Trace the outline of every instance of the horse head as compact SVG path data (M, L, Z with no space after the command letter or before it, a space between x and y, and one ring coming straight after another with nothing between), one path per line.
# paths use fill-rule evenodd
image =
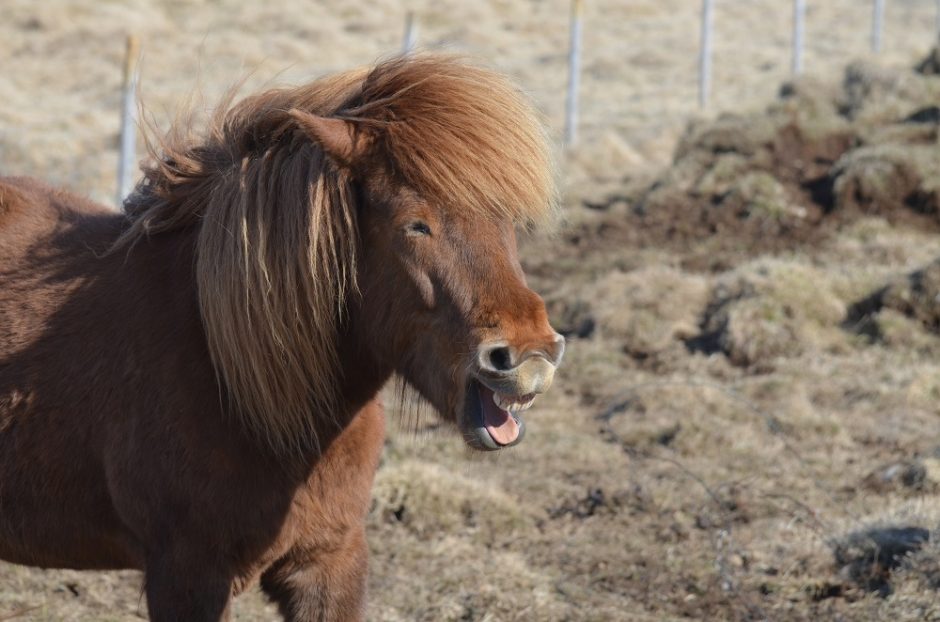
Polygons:
M422 91L422 81L411 76L410 87L395 92L396 98L371 96L384 104L380 114L353 109L340 116L321 116L297 110L291 112L300 127L351 178L357 205L358 241L357 276L361 327L370 346L435 408L444 420L456 423L471 447L491 451L520 442L526 428L520 415L550 386L564 352L564 338L551 328L542 299L527 286L517 251L516 231L549 214L554 192L542 132L525 104L502 82L490 85L491 110L468 101L486 94L486 84L469 85L478 91L455 93L469 84L463 75L457 88L447 83ZM481 73L480 79L497 80L492 74Z

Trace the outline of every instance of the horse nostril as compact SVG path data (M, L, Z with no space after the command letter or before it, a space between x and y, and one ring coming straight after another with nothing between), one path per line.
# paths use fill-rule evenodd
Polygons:
M502 375L513 370L515 366L519 364L512 348L505 342L491 342L488 344L481 344L478 349L477 359L477 363L481 371L498 374Z
M498 347L493 349L489 353L489 359L494 369L498 371L506 371L512 368L510 351L508 347Z

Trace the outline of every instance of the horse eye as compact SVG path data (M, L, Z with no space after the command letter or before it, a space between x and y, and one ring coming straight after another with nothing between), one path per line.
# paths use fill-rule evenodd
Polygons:
M420 235L431 236L431 230L429 226L425 223L421 221L416 221L408 225L407 229L407 233L411 235Z

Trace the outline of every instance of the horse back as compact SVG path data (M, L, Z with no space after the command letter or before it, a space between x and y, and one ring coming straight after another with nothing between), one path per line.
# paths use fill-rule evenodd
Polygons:
M36 179L25 177L0 177L0 256L6 265L15 258L15 254L21 252L52 231L66 218L83 215L117 215L114 211L94 202L62 190L51 187Z
M114 503L114 487L140 452L144 426L155 425L153 413L199 409L210 414L218 400L214 376L204 346L192 276L192 251L188 242L170 237L153 244L143 242L132 252L107 252L126 225L125 217L111 209L27 178L0 179L0 558L45 566L98 567L139 566L140 551Z

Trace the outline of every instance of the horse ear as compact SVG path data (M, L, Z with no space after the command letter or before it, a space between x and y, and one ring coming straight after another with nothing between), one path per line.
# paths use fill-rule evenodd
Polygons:
M351 167L364 156L367 151L370 140L367 132L352 122L341 119L319 116L297 109L293 109L288 112L306 135L323 149L325 153L341 166L346 167Z

